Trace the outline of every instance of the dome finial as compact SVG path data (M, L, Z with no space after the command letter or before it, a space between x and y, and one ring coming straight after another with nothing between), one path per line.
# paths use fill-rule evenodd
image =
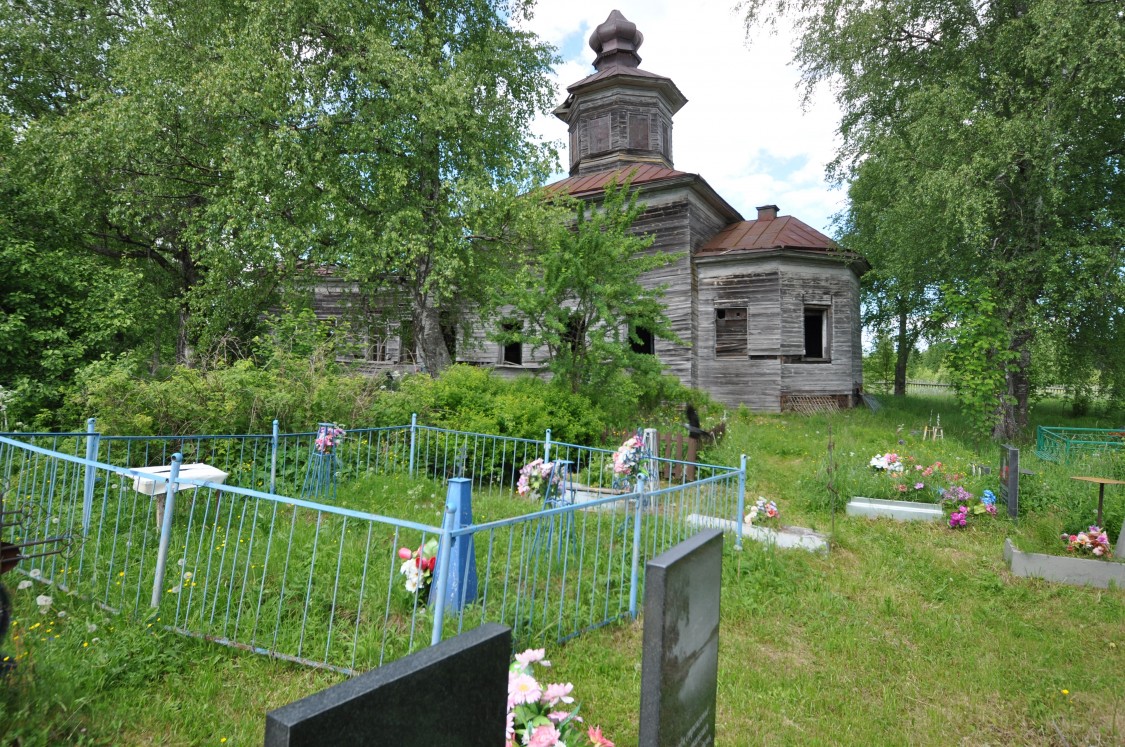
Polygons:
M589 39L589 44L596 54L594 66L598 71L611 66L638 67L641 60L637 52L643 41L643 36L634 23L627 20L620 11L615 9L610 13L605 22L596 27Z

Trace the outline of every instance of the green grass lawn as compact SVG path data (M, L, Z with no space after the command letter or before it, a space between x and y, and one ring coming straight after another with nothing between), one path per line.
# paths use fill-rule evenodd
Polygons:
M1053 537L1076 522L1092 523L1097 490L1069 479L1072 474L1121 475L1122 465L1113 461L1064 466L1041 463L1023 443L1023 465L1035 473L1022 482L1026 513L1018 523L986 517L957 532L942 524L902 524L845 517L841 507L852 489L872 488L867 461L873 454L894 451L925 461L937 459L966 476L971 464L998 462L997 448L969 440L951 399L912 397L901 405L889 402L879 414L857 411L830 417L734 415L725 441L705 454L712 463L737 464L740 453L749 455L748 500L761 495L778 501L784 522L834 532L828 557L749 544L742 552L725 549L720 640L718 744L1125 745L1125 591L1073 588L1011 577L1001 558L1003 539L1013 535L1023 549L1057 550ZM0 698L0 743L37 744L261 744L265 712L342 679L340 675L289 665L162 631L159 619L131 623L40 585L14 589L22 575L6 575L17 618L3 652L19 661ZM595 630L549 652L558 679L575 683L582 715L621 745L637 744L642 629L640 622ZM1035 410L1037 423L1120 427L1093 417L1078 423L1049 402ZM1125 512L1125 489L1107 490L1107 524L1115 535ZM440 510L436 488L420 486L410 504L421 513ZM920 432L930 416L941 412L945 440L921 443ZM826 490L830 426L838 501ZM440 704L428 704L420 693L419 713L440 716ZM992 486L990 478L964 478L973 492ZM51 609L41 615L34 599L41 594L52 595ZM486 510L504 515L512 508L500 499Z

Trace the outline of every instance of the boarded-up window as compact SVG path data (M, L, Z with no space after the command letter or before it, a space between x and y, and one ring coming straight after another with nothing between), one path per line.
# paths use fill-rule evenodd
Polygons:
M588 127L589 149L591 154L596 154L610 150L610 120L609 115L590 120Z
M827 361L830 357L829 331L828 324L828 309L815 307L804 307L804 359L814 361Z
M649 127L649 117L645 115L629 115L629 147L635 149L642 149L646 150L651 149Z
M716 342L715 353L716 357L744 357L748 354L747 345L747 311L745 307L726 307L715 309L715 338Z
M661 149L663 154L670 163L672 159L671 140L671 132L667 123L662 123L661 129L662 135L662 140Z

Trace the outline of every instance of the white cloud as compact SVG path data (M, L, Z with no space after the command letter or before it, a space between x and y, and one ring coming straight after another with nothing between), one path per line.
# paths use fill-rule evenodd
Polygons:
M748 219L755 216L755 205L778 204L783 214L793 214L819 230L828 232L831 215L844 207L844 191L830 188L823 170L834 154L839 113L828 91L816 91L807 111L802 110L797 71L789 62L792 56L792 33L780 24L777 35L756 29L750 47L746 44L742 19L732 10L733 0L694 0L690 5L676 0L621 0L609 3L592 0L541 0L527 28L560 49L568 38L581 34L582 47L557 67L557 102L564 100L566 87L592 72L593 52L584 41L615 7L636 24L646 39L639 51L643 69L671 78L689 100L676 117L673 142L676 168L699 174ZM566 126L551 115L536 121L535 133L559 144L565 160Z

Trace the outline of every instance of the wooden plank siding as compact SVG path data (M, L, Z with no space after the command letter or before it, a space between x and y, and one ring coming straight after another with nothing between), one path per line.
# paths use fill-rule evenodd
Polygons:
M747 252L696 260L699 316L697 353L699 374L697 386L710 391L717 400L732 406L742 404L759 411L780 411L782 395L851 394L860 379L858 278L845 265L818 257L802 257L799 252L773 252L756 255ZM747 312L747 355L743 358L725 358L716 352L716 327L715 312L719 308L745 308ZM806 308L827 309L829 359L825 362L804 362L804 319Z

